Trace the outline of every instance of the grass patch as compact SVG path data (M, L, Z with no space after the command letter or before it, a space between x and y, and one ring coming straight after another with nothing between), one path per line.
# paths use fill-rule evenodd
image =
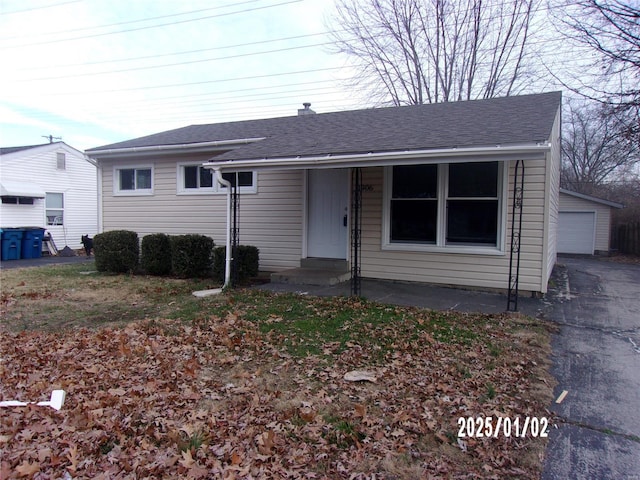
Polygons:
M93 478L107 471L114 477L130 474L133 462L113 463L114 458L135 460L139 477L200 478L212 472L266 471L272 478L343 477L345 472L403 480L441 476L444 471L452 477L538 478L544 443L538 438L520 439L516 447L510 438L498 437L487 443L469 442L464 453L457 444L457 418L497 412L504 416L544 416L554 388L548 374L549 330L542 322L522 316L470 314L394 306L350 298L322 298L242 289L207 298L194 298L191 291L216 287L215 281L104 274L81 275L87 265L61 266L1 271L0 352L5 366L0 365L0 398L37 399L52 387L66 389L65 423L48 409L30 409L26 420L23 412L9 412L0 418L1 442L8 443L2 465L6 470L33 468L40 448L52 451L37 464L43 477L59 478L70 467L78 478ZM344 381L345 372L368 369L376 374L376 383ZM32 424L42 425L35 436L24 427Z

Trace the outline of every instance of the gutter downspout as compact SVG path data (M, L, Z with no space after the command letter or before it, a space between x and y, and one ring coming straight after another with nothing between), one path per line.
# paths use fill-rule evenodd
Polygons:
M225 275L223 289L230 287L231 265L231 257L232 259L231 245L231 183L223 178L219 168L214 168L216 179L221 186L226 187L227 193L226 223L226 245L225 268Z

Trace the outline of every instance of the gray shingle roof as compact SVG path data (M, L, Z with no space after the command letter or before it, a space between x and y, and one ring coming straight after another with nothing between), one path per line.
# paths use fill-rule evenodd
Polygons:
M100 150L163 145L174 145L245 138L266 137L265 139L230 151L218 156L215 160L227 160L315 156L331 154L350 154L478 146L533 144L549 140L554 120L561 102L561 92L547 93L480 100L360 110L246 121L190 126L88 150L89 153Z
M47 144L43 144L26 146L6 147L4 147L0 148L0 154L3 155L31 149L43 146L44 145L48 145L48 142Z

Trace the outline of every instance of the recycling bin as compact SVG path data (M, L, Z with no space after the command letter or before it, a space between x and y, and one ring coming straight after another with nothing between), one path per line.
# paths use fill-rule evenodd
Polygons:
M4 228L2 232L1 241L1 261L13 260L17 260L21 258L21 246L23 234L24 233L23 229L17 228Z
M45 230L37 227L26 227L23 232L21 243L21 258L26 259L41 258L42 254L42 243Z

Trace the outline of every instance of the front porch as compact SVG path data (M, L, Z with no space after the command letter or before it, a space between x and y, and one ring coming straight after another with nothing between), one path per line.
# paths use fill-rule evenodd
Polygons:
M300 260L300 267L273 273L271 275L271 282L277 284L303 285L322 286L333 286L347 281L351 279L351 273L349 263L345 260L341 259L321 258L308 258Z

